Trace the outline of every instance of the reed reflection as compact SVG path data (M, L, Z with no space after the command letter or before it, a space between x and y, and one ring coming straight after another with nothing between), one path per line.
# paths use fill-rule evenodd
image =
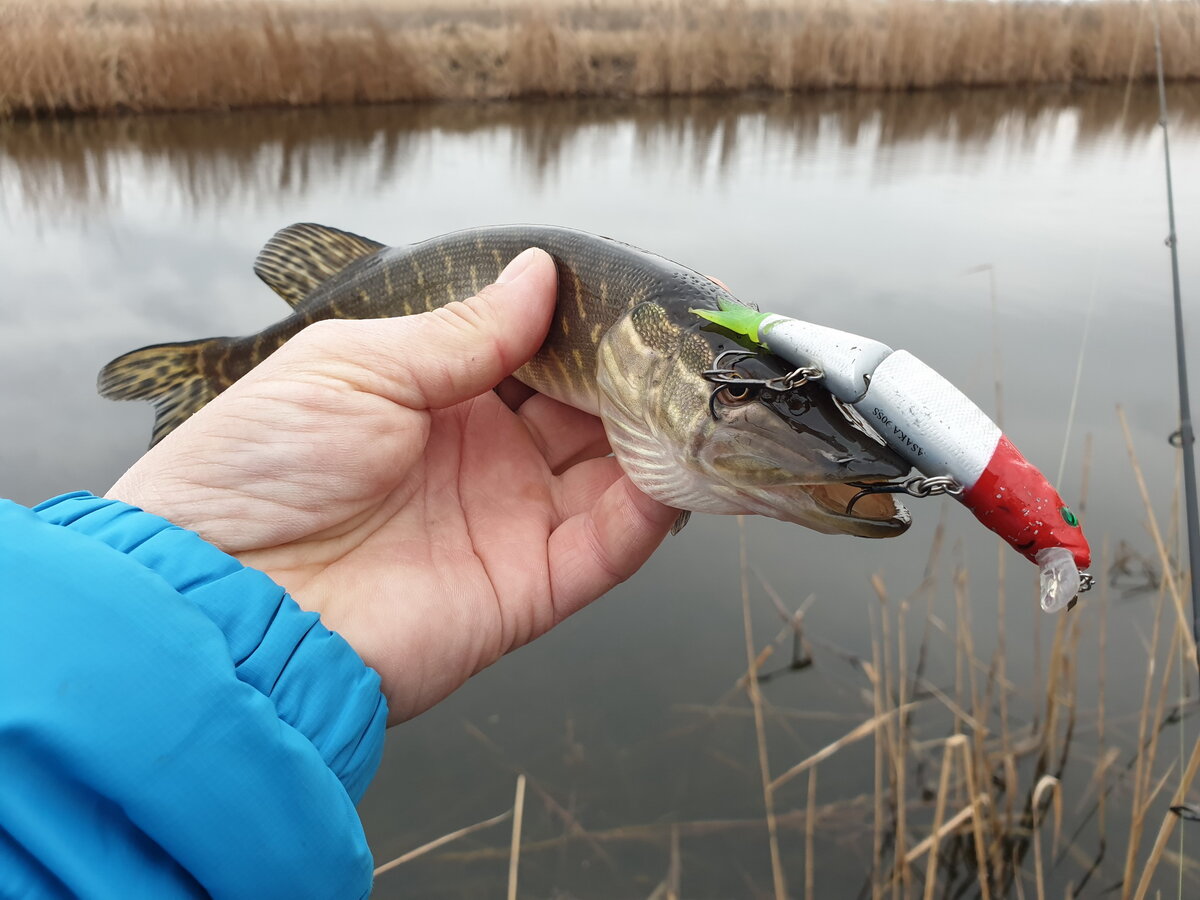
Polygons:
M1001 137L1028 148L1057 128L1065 114L1075 119L1074 150L1114 141L1125 147L1146 138L1157 124L1157 100L1151 86L1136 86L1129 92L1113 87L968 90L904 93L834 92L800 95L571 100L516 104L422 104L3 123L0 128L0 200L9 214L31 214L41 221L81 220L121 206L121 184L143 175L174 194L189 212L199 214L242 204L255 207L306 194L315 181L334 187L380 188L391 182L413 156L428 149L436 134L510 133L527 178L540 185L565 156L588 145L601 145L623 129L631 129L638 153L687 161L695 174L712 165L724 173L740 146L755 141L786 143L800 153L830 128L844 144L874 155L931 140L962 145L983 144ZM1174 128L1186 134L1200 128L1200 85L1176 85L1169 92Z

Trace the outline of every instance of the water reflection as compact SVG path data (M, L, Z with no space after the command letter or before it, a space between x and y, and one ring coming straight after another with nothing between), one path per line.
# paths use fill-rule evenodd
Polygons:
M1158 100L1152 86L1138 85L1127 92L1118 88L948 91L907 94L841 92L730 98L694 97L506 103L367 106L312 110L271 110L239 115L208 114L0 123L0 199L8 211L32 213L44 221L80 219L120 204L122 181L136 174L164 178L193 212L225 209L232 203L256 206L305 195L314 180L355 179L355 188L383 187L438 133L509 133L529 177L539 184L580 141L603 143L619 125L632 128L636 148L644 154L667 155L701 170L711 161L723 172L742 142L808 146L831 128L846 146L867 143L879 154L935 139L980 146L999 139L1027 149L1072 122L1071 149L1079 153L1110 142L1124 147L1146 138L1158 121ZM1179 85L1171 90L1172 127L1186 134L1200 129L1200 92Z

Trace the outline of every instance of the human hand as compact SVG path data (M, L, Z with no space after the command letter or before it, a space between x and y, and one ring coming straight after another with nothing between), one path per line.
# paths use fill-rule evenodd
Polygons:
M661 542L678 513L638 492L612 457L599 419L536 393L512 410L492 388L526 361L543 341L555 303L556 273L546 253L532 249L513 261L498 282L471 299L414 317L360 321L332 320L310 326L153 448L116 483L108 494L190 529L245 563L267 573L347 641L380 674L393 725L429 708L505 653L532 640L631 575Z

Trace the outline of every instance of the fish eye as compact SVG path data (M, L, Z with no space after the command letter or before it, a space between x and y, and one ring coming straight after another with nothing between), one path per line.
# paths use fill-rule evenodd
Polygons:
M1060 512L1065 522L1072 527L1078 527L1079 523L1078 519L1072 511L1068 507L1064 506L1060 508Z
M727 383L716 392L716 396L725 406L735 406L742 405L755 399L758 393L756 385L727 384Z

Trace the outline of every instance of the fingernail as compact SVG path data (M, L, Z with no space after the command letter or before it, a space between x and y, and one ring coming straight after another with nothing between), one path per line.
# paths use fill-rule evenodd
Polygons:
M496 283L501 284L510 283L520 276L530 265L537 256L536 248L528 248L510 261L497 278Z

